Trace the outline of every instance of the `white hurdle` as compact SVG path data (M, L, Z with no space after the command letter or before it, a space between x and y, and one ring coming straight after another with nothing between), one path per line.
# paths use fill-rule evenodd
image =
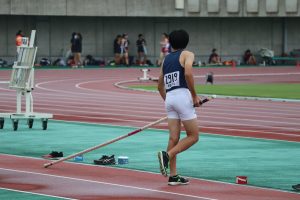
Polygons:
M156 77L152 77L148 75L148 71L149 73L150 69L148 69L144 68L146 69L141 69L142 73L143 71L143 76L138 78L138 80L143 81L150 81L148 80L154 81L158 81L158 78Z
M36 30L32 30L31 35L29 42L29 47L28 44L28 39L22 46L18 47L17 61L14 62L13 68L10 81L4 83L8 83L10 89L15 89L17 93L16 98L16 113L0 113L0 129L3 129L5 118L11 119L13 123L13 129L16 131L18 128L18 123L20 119L26 119L28 124L29 128L32 128L34 119L42 119L42 127L45 131L47 128L48 119L53 117L53 115L48 113L33 113L33 99L32 92L34 88L34 64L36 56L37 48L38 47L34 47L34 42L35 38ZM25 112L22 112L22 96L25 96Z
M144 81L150 80L150 77L148 77L148 72L151 70L147 69L141 69L141 70L143 73L143 77L140 77L139 80Z

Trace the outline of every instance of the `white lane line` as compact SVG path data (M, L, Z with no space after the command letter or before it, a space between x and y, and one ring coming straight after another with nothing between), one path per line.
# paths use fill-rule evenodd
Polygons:
M98 94L84 93L79 93L75 91L71 93L70 92L72 91L68 91L68 95L66 95L66 91L55 90L51 90L53 91L61 93L62 94L51 94L39 92L35 92L34 94L43 96L50 95L49 99L50 98L62 96L68 98L70 98L75 99L72 97L74 97L78 98L78 94L84 94L81 98L81 99L85 97L85 95L89 95L86 98L98 100L99 98L104 99L112 100L118 98L118 100L123 101L132 102L136 102L135 99L139 99L138 102L141 102L141 100L146 100L147 103L152 103L153 99L157 100L159 97L155 95L147 95L147 97L146 98L142 98L140 94L127 94L113 93L118 95L113 96L113 99L111 94L106 95L104 90L101 90L101 94L99 97ZM285 102L281 102L278 104L279 102L272 102L272 104L271 105L269 101L266 105L266 103L261 101L258 103L254 101L248 101L246 102L238 100L234 100L235 106L243 106L246 108L258 108L263 109L270 108L274 108L278 109L278 105L284 105L285 109L289 108L293 111L299 110L300 112L300 109L297 109L297 104L288 104ZM231 106L233 100L225 101L225 103L223 98L223 104L224 105L226 105ZM74 95L75 96L70 96L70 95ZM226 103L226 102L230 102L231 103ZM218 100L222 100L222 99L218 99Z
M229 135L215 133L209 132L200 132L199 134L213 135L223 137L245 138L260 140L276 141L294 143L300 143L300 140L299 142L280 139L265 138L253 137L249 136ZM107 124L101 123L101 124L93 122L87 122L75 121L63 120L55 119L52 121L61 121L67 123L86 124L95 124L101 126L101 125L115 127L137 128L137 126L124 125L112 124ZM269 134L286 135L283 133L265 132L249 130L230 129L217 127L213 127L197 126L200 128L206 128L211 129L209 128L217 129L234 131L247 132L258 132L264 134ZM168 133L167 124L168 123L162 123L160 124L165 125L165 128L149 128L149 129L161 131ZM146 122L143 122L143 123L142 127ZM295 136L293 133L291 136Z
M15 192L17 192L29 194L42 196L49 197L57 198L61 199L72 200L76 200L78 199L64 197L52 195L43 194L41 193L31 192L20 190L6 188L0 187L0 191L1 189L4 190ZM26 197L25 198L26 200Z
M94 102L94 105L99 106L99 102L102 105L107 104L112 105L116 108L121 107L133 107L138 108L149 109L154 110L152 109L158 106L163 107L163 102L156 98L149 101L145 101L139 100L135 97L131 97L136 100L116 98L111 96L110 98L105 98L101 97L94 99L90 97L84 98L78 98L78 96L74 98L68 97L58 99L55 95L53 95L48 97L38 96L36 99L34 95L35 100L44 99L50 104L52 104L57 101L58 103L62 104L66 101L69 103L76 102L76 104L85 105L92 105ZM295 105L293 109L291 106L288 110L285 106L275 106L272 108L265 108L265 106L259 106L255 105L251 106L240 106L232 103L230 104L226 104L216 101L209 104L210 109L215 109L224 110L228 109L230 111L236 110L240 112L241 111L247 110L247 112L258 113L271 113L272 115L277 114L284 115L285 111L290 113L288 115L295 113L300 115L300 108L299 111ZM9 102L15 99L15 97L8 98L6 97L1 98L3 103ZM204 108L208 106L206 103L206 106L201 108Z
M255 130L239 129L229 128L223 127L207 126L199 126L201 125L197 126L200 128L215 129L230 131L243 132L247 132L248 134L248 132L265 134L276 135L287 136L296 137L300 137L300 135L292 134L282 133L278 132L264 131ZM243 136L239 136L242 137L251 138L255 138L257 137ZM210 134L214 134L216 133L208 133ZM216 134L218 135L224 135L222 134ZM262 138L257 138L260 139ZM282 140L285 141L287 140ZM295 142L294 140L293 142Z
M89 105L89 107L83 106L88 104L81 104L80 107L81 111L85 113L89 113L101 115L114 115L129 116L133 116L130 114L134 114L133 117L139 117L141 113L143 117L149 117L154 119L160 116L165 113L164 109L160 109L159 112L151 110L154 112L143 110L139 110L135 107L130 107L127 109L114 108L102 107L97 107L97 105ZM237 114L223 113L223 117L220 112L211 112L204 110L196 110L199 117L199 121L202 121L202 117L206 116L205 117L206 121L209 119L217 119L236 120L250 122L269 123L276 124L289 125L293 125L300 128L300 118L294 120L299 120L299 122L287 122L291 119L281 118L285 120L275 120L253 119L247 118L250 116L256 117L256 115L242 114ZM46 106L49 111L53 108L54 111L62 107L61 111L72 111L78 108L78 106L62 105L57 104L50 107L49 108L49 104L37 103L36 102L35 107L36 108L44 109ZM8 107L13 109L15 107L8 105L5 106L7 109ZM263 116L266 118L271 119L275 117L269 117ZM231 116L237 116L235 117L229 117ZM0 103L2 102L0 99Z
M75 87L78 88L88 91L98 92L95 94L99 94L100 90L103 97L103 92L105 92L105 91L103 88L102 91L99 87L99 89L91 89L80 87L81 84L83 84L95 82L103 82L115 80L117 79L107 79L109 80L105 79L107 80L97 80L87 81L79 83L76 84ZM130 93L131 97L128 98L132 99L132 96L132 95L136 95L137 94L131 94ZM57 92L62 90L53 90L52 88L52 91L56 91ZM119 96L119 93L115 92L114 93L114 94L118 94ZM94 94L87 94L90 95L96 95ZM242 99L247 97L241 97ZM37 88L38 86L40 83L38 84L37 83ZM41 83L41 84L45 84L43 83ZM43 89L47 89L45 88L43 88ZM124 96L125 95L121 96L124 97ZM43 87L39 87L40 88L41 88ZM62 91L65 92L67 91ZM47 90L49 90L48 88ZM139 96L141 96L140 94ZM110 95L109 97L111 97ZM111 92L110 93L111 95Z
M85 116L81 115L63 114L58 114L56 115L65 116L71 118L79 118L90 119L105 120L109 120L113 122L106 122L108 123L101 122L101 124L115 125L115 123L125 122L126 123L132 123L135 127L139 127L147 123L150 123L151 121L132 120L116 118L102 117ZM227 131L247 132L250 133L257 133L273 135L277 135L295 137L300 137L300 135L277 132L268 131L260 130L241 129L241 128L236 129L232 128L220 127L208 125L199 125L197 126L201 129L205 128L212 129L217 129ZM164 126L165 126L165 129L163 130L167 129L167 123L162 123L159 125ZM214 132L210 132L213 134L214 134ZM141 124L142 125L137 125L137 124ZM250 136L246 136L244 137L248 137ZM243 137L245 136L240 136Z
M118 98L124 100L130 101L134 100L133 96L138 96L137 98L141 100L142 99L148 100L147 101L147 102L151 102L151 100L149 98L157 97L154 95L146 95L146 98L141 98L141 95L139 94L128 94L124 93L120 95L120 93L112 93L116 96L113 97ZM101 98L106 97L110 99L112 99L111 92L106 95L104 90L101 90L101 95L99 96L98 97L99 93L92 93L94 94L88 93L79 93L75 91L73 92L71 91L67 91L69 95L66 96L70 98L70 94L76 96L78 99L78 94L82 94L87 95L90 97L88 98L93 98L91 95L98 99L99 97ZM249 107L249 105L253 103L256 106L254 107L259 107L263 108L268 107L269 104L270 103L259 106L256 102L248 101L247 101L247 107ZM59 90L50 90L52 91L64 94L66 94L66 92L64 89L63 91ZM244 104L246 104L242 101L235 101L235 105L237 105L241 103ZM298 110L296 109L298 108L294 106L294 105L293 103L291 108ZM280 105L288 105L285 101L284 104L281 103ZM262 100L258 102L261 104L263 104ZM43 95L50 95L48 94L40 93ZM275 106L271 108L278 108L277 106L275 107ZM36 91L35 94L38 94ZM54 95L50 94L53 96L56 96ZM99 80L96 81L99 82ZM232 102L232 100L229 101ZM273 102L272 106L274 104ZM226 104L229 105L231 104Z
M55 83L58 81L49 81L45 82L41 82L36 84L35 87L40 89L42 90L54 92L60 93L59 92L66 94L73 94L78 96L79 95L85 95L98 97L96 96L102 96L104 94L113 94L120 95L120 92L118 92L108 91L106 87L106 91L105 89L99 90L100 89L96 90L99 92L95 93L83 93L74 91L66 91L67 87L66 89L59 90L55 89L51 89L44 87L40 86L43 85L45 85L51 83ZM134 95L141 97L143 96L147 97L150 95L142 94L131 94L131 96ZM106 80L101 80L101 82L106 82L116 80L120 80L118 79L104 79ZM65 80L61 80L58 82L62 82ZM75 83L75 85L77 84L79 83ZM57 87L59 87L58 85ZM93 91L95 92L95 90Z
M242 77L247 76L245 77L250 76L277 76L294 75L299 75L300 73L298 72L288 72L286 73L260 73L254 74L256 73L248 74L217 74L213 76L216 77ZM207 77L204 75L200 75L202 76L193 76L197 78Z
M187 177L190 178L202 181L217 183L228 185L233 185L237 187L248 187L261 190L274 191L293 194L298 194L298 193L290 191L283 190L271 188L266 188L257 186L247 185L238 185L235 183L224 182L220 181L207 179L201 178L191 177ZM40 160L44 160L43 158L33 157L17 155L8 154L4 153L1 153L0 156L3 155L11 157L23 158L27 159ZM154 174L156 175L161 173L149 172L151 171L146 171L135 169L121 168L117 168L118 169L116 170L124 171L135 172L139 172L149 174ZM96 166L91 164L85 163L77 163L71 162L73 163L67 162L73 165L80 165L97 167L114 169L115 170L116 168L108 165L106 166ZM250 139L278 141L283 142L292 142L290 141L285 141L272 139L258 138L250 138ZM222 137L234 137L243 138L245 137L238 136L234 136L222 135ZM74 122L77 123L83 123L92 124L94 123L86 122ZM70 123L69 121L65 121L65 122ZM220 136L217 134L212 134L215 135ZM62 120L57 120L60 121L64 121ZM159 130L161 129L157 129L155 130ZM207 134L209 133L204 133Z
M110 112L117 113L114 111L122 112L150 114L165 113L164 107L157 109L141 106L140 108L137 103L133 106L115 105L109 105L108 107L104 107L104 105L110 103L101 101L101 106L98 102L93 104L89 101L83 101L79 102L74 100L75 101L68 101L68 105L69 104L75 103L80 106L81 110L85 109L89 113L89 109L95 111L99 110L98 114ZM249 116L256 116L252 114L260 114L257 116L261 117L261 114L264 114L264 117L269 119L274 118L279 118L287 120L291 119L292 120L300 120L300 118L292 118L293 114L288 114L273 112L275 111L269 112L245 111L238 109L239 113L235 114L236 113L229 113L234 109L217 109L214 107L204 107L197 111L200 117L204 115L210 114L214 115L214 118L219 116L223 114L229 116L237 116L237 119L244 120ZM64 105L60 99L57 103L54 101L39 101L45 103L35 103L35 108L41 107L40 109L45 108L42 106L49 107L49 103L53 107L73 108L77 109L79 106ZM2 102L3 108L6 107L15 108L10 104L6 104L9 100L8 98L7 101L0 100L0 104ZM269 120L260 120L248 119L251 121L276 122ZM277 123L288 124L290 125L298 123L286 122L281 121ZM286 115L288 118L284 118ZM295 114L300 114L299 112ZM223 118L222 116L218 118ZM278 115L277 117L274 115ZM106 111L108 112L101 112Z
M128 188L137 190L141 190L159 193L166 194L174 195L178 196L195 198L197 199L214 200L218 200L216 199L192 195L190 195L179 193L171 192L159 190L146 188L141 187L131 186L113 183L98 181L89 180L85 179L69 177L65 176L54 175L41 173L35 172L26 171L20 170L16 170L4 168L0 168L0 170L8 171L17 173L21 173L37 175L48 177L52 177L61 179L65 179L69 180L86 182L91 183L95 183L99 184L112 186L119 187Z
M128 117L140 119L151 119L155 120L159 117L152 116L154 115L150 116L131 114L126 114L107 112L99 112L82 110L68 109L64 109L67 107L59 108L47 108L43 107L42 111L55 112L53 111L58 111L58 112L54 114L61 115L59 112L77 113L82 114L91 115L99 115L94 118L103 119L102 115L109 116L113 116ZM299 128L281 127L273 125L269 125L256 124L254 125L252 124L241 123L227 122L213 121L203 120L204 119L200 120L201 123L205 123L219 125L229 125L242 126L260 128L264 128L280 130L300 131L300 129ZM120 118L115 118L116 120ZM249 120L244 120L247 121L251 121ZM262 121L263 123L263 120L259 120Z

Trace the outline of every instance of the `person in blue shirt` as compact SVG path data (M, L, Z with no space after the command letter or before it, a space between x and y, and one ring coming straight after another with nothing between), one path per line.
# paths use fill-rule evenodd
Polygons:
M185 49L189 41L189 34L184 30L175 30L169 34L169 41L172 48L172 52L166 56L161 65L161 70L158 82L158 89L161 96L165 103L168 118L169 136L169 140L167 150L158 152L158 158L162 175L167 177L168 173L167 169L170 168L170 172L168 182L169 185L184 185L189 184L189 180L177 174L176 165L176 155L186 150L198 141L199 137L199 131L195 109L195 107L200 107L200 98L197 96L194 85L194 81L192 67L194 60L194 54L191 52ZM187 136L180 140L181 123L182 123L186 131Z

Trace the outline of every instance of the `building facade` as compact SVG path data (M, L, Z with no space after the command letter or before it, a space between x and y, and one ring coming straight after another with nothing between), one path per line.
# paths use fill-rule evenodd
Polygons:
M36 42L38 49L38 58L45 57L53 59L64 56L70 47L70 40L72 32L80 32L83 37L83 55L91 54L96 57L108 59L113 58L113 41L117 34L128 33L130 42L130 55L136 56L136 48L135 44L138 34L143 33L147 42L148 56L154 62L159 55L160 49L159 41L162 33L182 28L187 30L190 34L190 44L187 48L195 52L197 60L207 61L212 48L216 48L223 59L240 59L246 49L250 49L255 53L261 48L268 48L274 50L276 56L300 48L300 36L299 32L300 16L299 8L300 0L0 0L0 58L11 60L15 58L15 34L20 29L29 36L31 29L37 29Z

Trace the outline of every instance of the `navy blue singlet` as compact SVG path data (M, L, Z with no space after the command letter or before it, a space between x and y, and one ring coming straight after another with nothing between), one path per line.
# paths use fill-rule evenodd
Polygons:
M172 91L172 90L180 88L188 88L187 85L185 78L184 68L181 65L179 61L179 58L183 50L177 50L179 51L172 52L165 57L163 65L163 71L164 81L166 92Z

